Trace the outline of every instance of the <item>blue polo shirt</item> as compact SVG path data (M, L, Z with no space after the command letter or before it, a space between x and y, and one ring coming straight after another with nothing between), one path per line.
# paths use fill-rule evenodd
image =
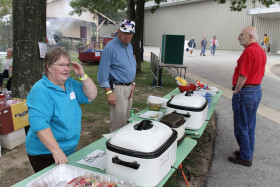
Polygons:
M36 132L50 127L52 132L60 147L66 155L72 154L76 149L80 138L81 126L81 118L82 112L79 104L85 103L89 103L87 96L83 92L81 83L69 77L65 83L66 91L54 84L44 75L42 79L35 83L27 97L27 103L29 114L30 129L26 138L26 150L28 154L34 156L44 154L52 154L43 144L37 136Z
M116 37L107 44L104 49L101 56L99 67L97 75L97 79L100 84L101 87L105 87L106 88L110 87L109 82L110 78L114 78L115 82L118 83L130 83L135 80L136 70L136 61L133 54L133 48L131 44L132 43L127 44L126 46L122 44L118 37Z

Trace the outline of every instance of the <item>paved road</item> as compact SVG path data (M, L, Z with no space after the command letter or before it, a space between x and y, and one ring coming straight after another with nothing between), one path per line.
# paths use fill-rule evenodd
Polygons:
M227 161L228 156L233 155L233 153L238 147L234 137L231 104L232 91L231 90L231 81L236 61L243 51L237 51L217 50L215 56L210 56L210 51L206 50L206 56L199 56L200 51L198 48L191 57L186 51L184 57L184 63L188 68L186 79L190 82L194 82L196 80L200 80L216 87L223 91L223 95L216 107L217 125L217 134L214 155L210 170L210 177L207 179L206 186L212 187L251 186L267 186L269 187L280 186L280 147L278 142L280 133L280 78L271 72L280 72L274 69L280 67L280 55L272 55L268 56L265 75L262 83L263 95L261 103L258 111L256 133L256 140L253 167L248 167L240 166ZM144 59L150 62L150 52L160 55L160 49L156 47L145 46Z

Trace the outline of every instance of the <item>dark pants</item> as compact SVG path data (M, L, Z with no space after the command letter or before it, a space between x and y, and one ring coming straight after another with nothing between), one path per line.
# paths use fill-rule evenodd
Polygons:
M234 132L236 140L240 147L240 157L242 160L251 161L253 156L255 140L256 115L259 104L261 100L262 94L261 85L256 87L246 88L242 88L238 94L234 94L232 98L232 107L234 115Z
M54 159L53 158L52 154L43 155L33 156L27 154L32 167L35 173L36 173L49 166L55 163Z
M5 69L3 72L3 73L0 74L0 86L4 85L3 84L3 78L9 78L9 71Z
M12 78L11 76L7 82L6 87L9 92L11 87L11 82Z

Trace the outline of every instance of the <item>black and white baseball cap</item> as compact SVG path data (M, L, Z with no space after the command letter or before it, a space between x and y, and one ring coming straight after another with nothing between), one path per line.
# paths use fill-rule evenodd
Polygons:
M121 32L130 33L135 33L135 22L133 21L125 20L125 19L121 21L120 28L119 28Z

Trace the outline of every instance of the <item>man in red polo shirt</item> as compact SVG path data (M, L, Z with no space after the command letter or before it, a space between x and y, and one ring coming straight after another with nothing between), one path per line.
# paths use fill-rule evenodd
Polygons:
M235 152L236 157L229 157L228 160L236 164L247 166L251 166L252 164L254 148L255 138L256 114L262 96L262 92L260 84L264 75L266 62L266 55L263 49L257 44L258 34L256 27L245 27L240 34L238 38L239 42L245 49L240 57L237 61L237 65L234 72L232 80L233 89L232 106L233 111L234 115L234 133L238 144L240 149Z

